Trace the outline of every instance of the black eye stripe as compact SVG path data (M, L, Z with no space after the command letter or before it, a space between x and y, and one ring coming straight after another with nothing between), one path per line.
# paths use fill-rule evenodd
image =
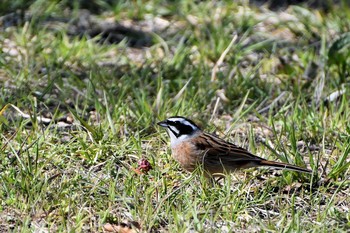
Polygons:
M193 133L194 130L191 126L187 125L182 125L180 126L182 127L178 128L180 132L180 134L189 134Z
M167 125L175 127L179 132L174 132L174 130L170 127L168 127L176 137L178 137L182 135L189 135L193 133L194 132L194 128L192 126L181 123L183 122L177 121L167 121Z
M170 125L175 126L182 124L178 121L170 121L168 119L167 123Z

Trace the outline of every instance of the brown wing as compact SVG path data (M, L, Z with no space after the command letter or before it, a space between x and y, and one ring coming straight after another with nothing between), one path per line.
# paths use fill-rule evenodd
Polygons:
M203 143L196 145L199 150L201 147L204 152L203 161L205 170L208 170L211 174L216 173L232 172L236 170L241 169L253 167L265 166L277 168L282 169L287 169L301 172L305 172L309 173L312 171L300 167L289 164L271 161L262 158L252 154L245 149L228 142L213 135L209 134L201 134L199 142Z
M212 173L218 173L231 172L240 169L259 166L260 162L266 160L252 154L245 149L228 142L213 135L209 134L203 134L198 141L197 148L204 150L204 156L203 158L204 168Z

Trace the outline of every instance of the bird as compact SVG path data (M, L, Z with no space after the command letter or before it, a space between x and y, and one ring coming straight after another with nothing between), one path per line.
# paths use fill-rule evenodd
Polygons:
M285 169L299 172L312 173L311 170L290 164L268 160L255 155L245 149L216 136L205 132L196 124L190 119L180 116L174 116L157 123L160 126L166 128L167 132L170 137L171 150L173 158L180 164L182 168L190 172L194 171L200 166L205 173L205 176L213 177L214 176L220 176L243 169L262 166L279 169Z

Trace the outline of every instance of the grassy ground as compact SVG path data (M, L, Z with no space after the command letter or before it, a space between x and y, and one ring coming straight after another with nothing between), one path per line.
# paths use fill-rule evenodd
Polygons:
M349 81L350 9L343 3L325 11L297 6L291 6L283 11L276 12L232 1L127 1L113 4L95 0L83 10L79 4L68 4L65 1L5 1L2 6L0 45L0 108L0 232L100 232L114 227L132 231L151 232L350 232L350 226L350 168ZM314 173L310 175L264 169L251 169L236 173L212 187L201 177L184 172L171 157L166 133L154 124L171 115L187 116L201 124L205 129L240 145L265 158L288 162L313 169ZM138 171L138 162L142 159L148 160L153 168L148 172Z

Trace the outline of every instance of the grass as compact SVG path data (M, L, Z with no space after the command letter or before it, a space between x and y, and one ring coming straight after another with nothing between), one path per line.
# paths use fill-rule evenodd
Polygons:
M346 232L350 230L349 133L349 42L350 10L344 2L334 6L326 12L301 6L291 6L283 12L275 12L242 3L227 1L128 1L115 3L111 1L91 1L91 5L71 4L64 1L44 1L36 0L21 5L21 1L3 3L0 8L3 13L0 58L0 133L0 230L14 232L101 232L108 223L142 232ZM205 129L238 144L263 157L309 167L315 172L311 175L299 174L294 172L251 169L235 173L213 186L200 176L183 172L170 153L167 134L154 123L172 115L182 115L192 118ZM91 29L101 30L98 25L106 21L130 27L127 31L107 30L110 34L91 37ZM88 27L80 25L83 6L96 14L91 16ZM138 160L147 159L153 168L148 172L137 172ZM20 6L24 14L8 15ZM120 32L122 40L112 41ZM42 117L52 120L43 124ZM238 38L229 46L235 34ZM224 61L217 63L222 55Z

